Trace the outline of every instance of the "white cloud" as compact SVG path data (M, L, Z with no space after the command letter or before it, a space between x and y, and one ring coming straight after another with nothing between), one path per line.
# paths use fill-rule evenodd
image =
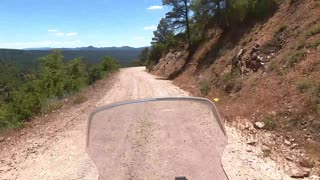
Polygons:
M26 42L14 42L0 43L0 48L6 48L19 49L28 48L47 47L51 47L55 48L60 47L71 47L84 46L83 42L79 40L71 41L61 41L47 40L49 41L44 41Z
M148 26L144 27L144 30L156 30L158 28L154 25L150 25L152 26Z
M73 32L65 33L65 32L54 29L49 29L48 31L51 35L60 36L76 36L79 34L77 32Z
M69 32L71 33L66 33L66 36L77 36L79 34L76 32Z
M58 30L54 29L49 29L48 32L58 32Z
M159 6L155 5L156 6L151 6L146 9L150 10L158 10L163 9L163 6Z
M64 36L65 34L61 32L54 34L57 36Z

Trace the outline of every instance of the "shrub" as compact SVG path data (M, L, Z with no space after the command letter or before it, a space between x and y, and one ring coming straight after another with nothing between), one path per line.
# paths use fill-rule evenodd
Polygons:
M155 64L155 62L150 60L148 60L147 65L146 67L149 72L153 71Z
M205 80L201 82L201 88L200 89L203 96L207 96L210 89L210 82Z
M288 27L287 25L281 25L278 29L276 33L281 33L285 31Z
M166 47L164 44L158 43L159 44L154 44L152 47L152 49L149 55L149 60L154 62L156 64L158 63L162 56L164 51L165 51Z
M305 51L296 51L294 52L289 54L288 57L288 61L287 61L289 66L292 67L294 66L301 61L304 57L306 53Z
M320 95L316 96L315 97L311 99L311 109L317 113L320 113Z
M228 93L235 93L241 91L242 87L243 86L241 81L237 80L230 80L232 81L228 81L225 85L224 87L224 91Z
M272 131L270 130L275 130L276 126L277 127L276 123L274 119L274 117L270 116L268 116L264 118L263 121L265 123L265 127L263 127L267 130Z
M117 71L120 67L120 64L114 59L110 57L106 56L104 58L100 64L92 66L89 70L89 83L92 84L98 80L102 79L105 75L105 74L110 73Z
M306 43L306 40L304 39L300 39L297 44L297 48L295 49L300 50L305 47Z
M224 91L228 93L237 92L241 91L242 87L242 81L237 78L240 77L240 70L237 68L235 68L229 73L223 75L221 79L224 84L224 88L223 86Z
M34 113L39 113L45 105L48 95L46 91L43 91L43 85L42 81L38 80L34 80L30 82L23 85L19 89L19 90L13 92L13 101L11 102L12 106L13 112L17 114L19 120L27 119L28 118L32 117Z
M24 124L20 122L16 114L14 113L9 105L6 105L1 103L0 106L0 132L2 132L8 129L17 128L24 126L22 125Z
M310 37L320 33L320 24L318 24L316 25L309 30L306 34L307 37Z
M224 74L221 79L223 79L221 80L225 83L231 80L233 80L239 77L240 77L241 74L239 68L233 68L235 69L231 69L233 70L229 73Z
M108 56L107 56L102 60L101 64L103 71L110 73L116 71L120 68L120 64L114 59Z
M63 57L60 52L61 51L54 51L53 53L41 58L41 65L40 78L42 83L41 87L44 88L41 90L46 93L47 97L51 97L55 96L62 97L64 93L65 81L64 65L62 62Z
M320 45L320 40L316 40L316 41L311 43L306 46L309 48L318 48Z
M278 75L281 76L285 75L287 72L287 70L286 69L282 69L281 66L278 61L274 60L275 61L271 61L267 68L268 73L269 72L273 72Z
M318 83L310 79L306 78L303 78L298 81L296 86L298 91L299 90L302 93L308 93L308 94L310 97L309 106L310 104L310 109L315 112L320 113L320 83Z
M247 21L251 19L262 19L274 13L277 8L277 3L273 0L230 0L231 8L228 12L228 15L231 20L235 22L243 22Z
M154 66L158 63L166 49L166 45L161 43L156 43L158 44L153 44L152 49L150 52L149 56L148 61L146 64L148 70L151 71L152 71Z
M273 72L279 72L280 71L280 67L278 61L271 61L267 69L268 71Z
M314 88L315 82L307 78L303 78L301 79L297 82L297 86L296 84L298 90L301 92L306 92L306 91L311 89L313 86Z
M49 113L54 111L55 110L60 109L63 105L63 104L59 98L55 97L48 99L45 100L44 104L41 109L41 114Z
M94 65L96 66L92 66L89 73L90 84L92 84L98 80L102 79L102 78L105 74L105 73L102 66L100 65Z
M77 92L83 87L84 87L87 81L87 78L85 72L85 65L82 61L82 60L78 58L71 61L66 65L65 70L65 75L66 73L65 80L66 80L64 90L69 93Z
M139 59L134 61L134 63L133 61L134 66L139 66L143 65L148 61L149 53L149 48L147 47L145 48L144 48L139 56Z

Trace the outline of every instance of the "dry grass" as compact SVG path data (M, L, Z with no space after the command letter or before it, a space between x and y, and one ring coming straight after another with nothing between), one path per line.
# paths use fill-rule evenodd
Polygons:
M54 98L47 100L47 101L41 110L41 114L44 114L49 113L61 108L63 105L63 101L58 99L59 98Z
M315 86L315 82L313 80L306 78L302 78L298 80L297 85L296 85L298 90L302 93L307 91Z
M276 60L274 60L270 62L267 68L267 71L270 72L274 72L278 75L284 75L284 71L282 70L278 61Z
M302 61L306 54L306 52L301 50L297 51L291 52L288 54L287 60L289 67L292 67L299 63L301 61Z
M312 36L316 35L320 33L320 24L318 24L314 26L308 31L307 31L306 35L308 38Z
M308 48L313 48L314 49L320 47L320 39L317 40L308 44L307 47Z
M81 104L87 101L88 99L86 96L82 95L76 95L73 100L73 104Z

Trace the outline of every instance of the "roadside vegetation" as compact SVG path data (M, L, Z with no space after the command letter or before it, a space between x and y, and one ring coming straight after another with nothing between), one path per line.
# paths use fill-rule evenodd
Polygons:
M211 99L217 97L221 99L217 104L221 112L227 120L234 121L238 118L245 119L251 122L258 122L264 125L263 129L281 136L285 134L287 139L294 139L292 143L299 145L299 147L287 145L294 149L304 149L320 166L320 152L314 153L313 149L319 149L320 145L320 92L319 71L320 27L318 15L319 9L319 1L278 0L165 0L162 4L171 7L171 11L162 20L155 32L149 54L155 51L154 47L161 45L163 51L157 51L158 56L152 56L163 58L158 66L159 58L150 58L146 61L147 67L151 71L155 65L154 73L173 80L182 88L193 92L195 96L203 96ZM281 144L281 140L277 140L274 145ZM315 171L320 172L319 167Z
M262 20L274 13L277 8L277 3L273 0L163 0L163 5L171 8L164 18L160 20L159 24L156 31L154 31L154 37L152 41L152 47L148 52L144 51L142 57L149 57L146 59L140 59L142 63L147 66L147 69L152 70L154 65L158 63L163 54L168 52L173 49L175 50L184 49L186 44L190 58L202 41L203 42L206 38L206 33L209 28L216 27L217 29L221 29L226 32L233 28L237 28L239 25ZM279 31L284 31L286 27L282 27Z
M109 57L105 57L100 64L94 65L86 64L81 58L77 58L66 63L62 62L63 57L60 51L54 51L54 52L41 58L40 59L39 67L36 67L34 71L29 73L25 73L17 70L15 66L7 63L0 62L0 89L1 93L0 100L0 132L8 129L20 127L33 116L37 114L43 114L59 108L62 106L59 100L76 93L86 86L92 84L96 81L113 72L118 70L120 66L117 61ZM73 103L82 103L86 99L80 97Z

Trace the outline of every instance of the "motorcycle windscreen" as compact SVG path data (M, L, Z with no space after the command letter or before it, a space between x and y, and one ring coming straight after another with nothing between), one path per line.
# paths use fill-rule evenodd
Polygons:
M88 124L87 147L87 151L97 167L99 172L99 179L172 179L183 176L189 179L220 179L227 179L221 164L221 158L223 150L227 143L227 138L223 124L213 103L205 99L189 98L163 98L161 99L152 99L120 103L102 107L91 114Z

